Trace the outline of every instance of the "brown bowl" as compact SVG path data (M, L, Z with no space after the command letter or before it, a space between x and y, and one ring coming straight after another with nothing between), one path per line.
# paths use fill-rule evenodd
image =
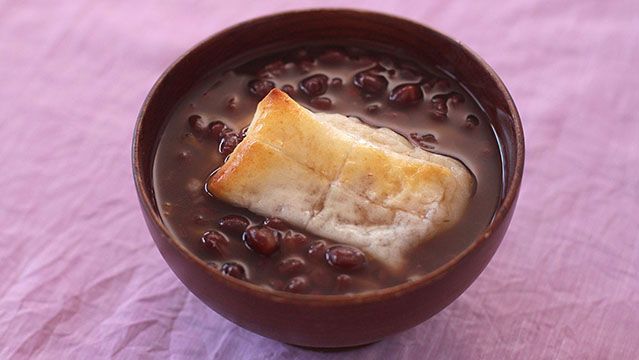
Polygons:
M492 69L472 51L458 42L426 26L393 16L363 11L345 10L308 10L277 14L244 22L210 37L184 54L162 75L148 95L138 118L133 141L133 162L134 178L146 222L161 254L178 277L194 294L212 309L238 325L264 336L295 345L314 347L344 347L366 344L417 325L443 309L462 293L479 275L492 257L504 236L514 210L520 186L524 162L524 141L522 127L515 105L505 86ZM492 120L501 142L504 166L505 194L491 224L465 251L436 271L418 280L385 289L354 295L302 295L273 291L223 275L213 270L187 250L169 231L161 219L153 195L152 166L156 144L168 115L179 99L199 77L230 58L259 47L284 44L300 44L345 39L366 40L405 49L417 59L425 59L454 74L474 94Z

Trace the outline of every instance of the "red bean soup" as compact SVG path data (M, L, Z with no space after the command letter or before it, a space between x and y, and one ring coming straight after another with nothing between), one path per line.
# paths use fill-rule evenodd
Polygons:
M393 286L428 274L458 255L479 236L490 222L502 196L502 165L499 141L488 117L474 98L453 75L428 64L418 63L396 49L386 49L374 44L321 45L259 51L229 61L218 71L212 72L197 81L169 115L155 154L153 177L155 197L163 220L170 230L191 252L222 273L274 290L312 294L343 294L363 292ZM425 150L453 157L461 161L474 174L476 188L460 221L451 228L424 242L409 254L407 269L401 273L392 272L357 248L339 244L331 239L319 237L291 226L281 219L264 217L214 198L206 189L206 181L242 140L259 102L272 88L280 88L302 105L315 112L337 113L358 118L371 126L390 128Z

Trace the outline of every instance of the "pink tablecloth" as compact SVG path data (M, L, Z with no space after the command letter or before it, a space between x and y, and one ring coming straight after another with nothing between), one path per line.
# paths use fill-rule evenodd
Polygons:
M131 177L129 148L135 118L146 93L164 68L181 53L206 36L240 20L291 8L340 5L333 1L265 1L253 4L242 0L222 2L186 1L4 1L0 1L0 318L0 358L251 358L506 359L637 359L639 351L639 109L639 1L574 0L541 2L477 1L472 2L351 0L346 5L390 12L435 26L470 45L494 66L512 92L524 121L527 139L527 164L519 204L508 235L489 267L462 297L426 323L373 345L348 352L319 353L285 345L241 329L203 306L175 277L159 255L143 223Z

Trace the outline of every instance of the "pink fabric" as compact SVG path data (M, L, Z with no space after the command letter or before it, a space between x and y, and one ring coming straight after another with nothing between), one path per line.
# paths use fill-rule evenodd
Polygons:
M224 1L4 1L0 1L0 298L0 358L295 358L518 359L636 359L639 354L639 102L639 2L635 0L508 1L389 1L351 0L346 5L393 13L431 25L467 43L493 65L511 91L521 111L527 138L527 164L519 204L508 235L489 267L464 295L435 317L417 327L370 346L346 352L319 353L282 344L241 329L205 307L177 280L159 255L142 220L131 177L130 152L132 129L141 103L158 75L180 54L211 33L248 18L292 8L340 5L334 1Z

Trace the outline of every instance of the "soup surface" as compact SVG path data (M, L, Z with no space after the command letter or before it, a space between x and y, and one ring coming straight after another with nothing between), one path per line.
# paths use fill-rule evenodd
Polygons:
M195 83L170 115L157 146L153 174L155 196L163 221L179 240L197 256L224 274L276 290L316 294L345 294L374 290L413 280L435 270L459 254L470 245L490 222L501 197L502 181L501 159L498 141L488 118L468 91L451 76L427 64L419 64L400 54L367 46L329 46L320 45L267 52L230 61L221 71L209 74ZM391 273L381 264L359 250L297 229L276 218L266 218L222 202L209 194L205 185L208 178L242 140L259 101L274 87L280 88L302 105L315 112L337 113L357 117L371 126L389 128L404 136L417 147L459 159L475 175L475 191L461 220L450 229L421 244L410 253L406 272Z

